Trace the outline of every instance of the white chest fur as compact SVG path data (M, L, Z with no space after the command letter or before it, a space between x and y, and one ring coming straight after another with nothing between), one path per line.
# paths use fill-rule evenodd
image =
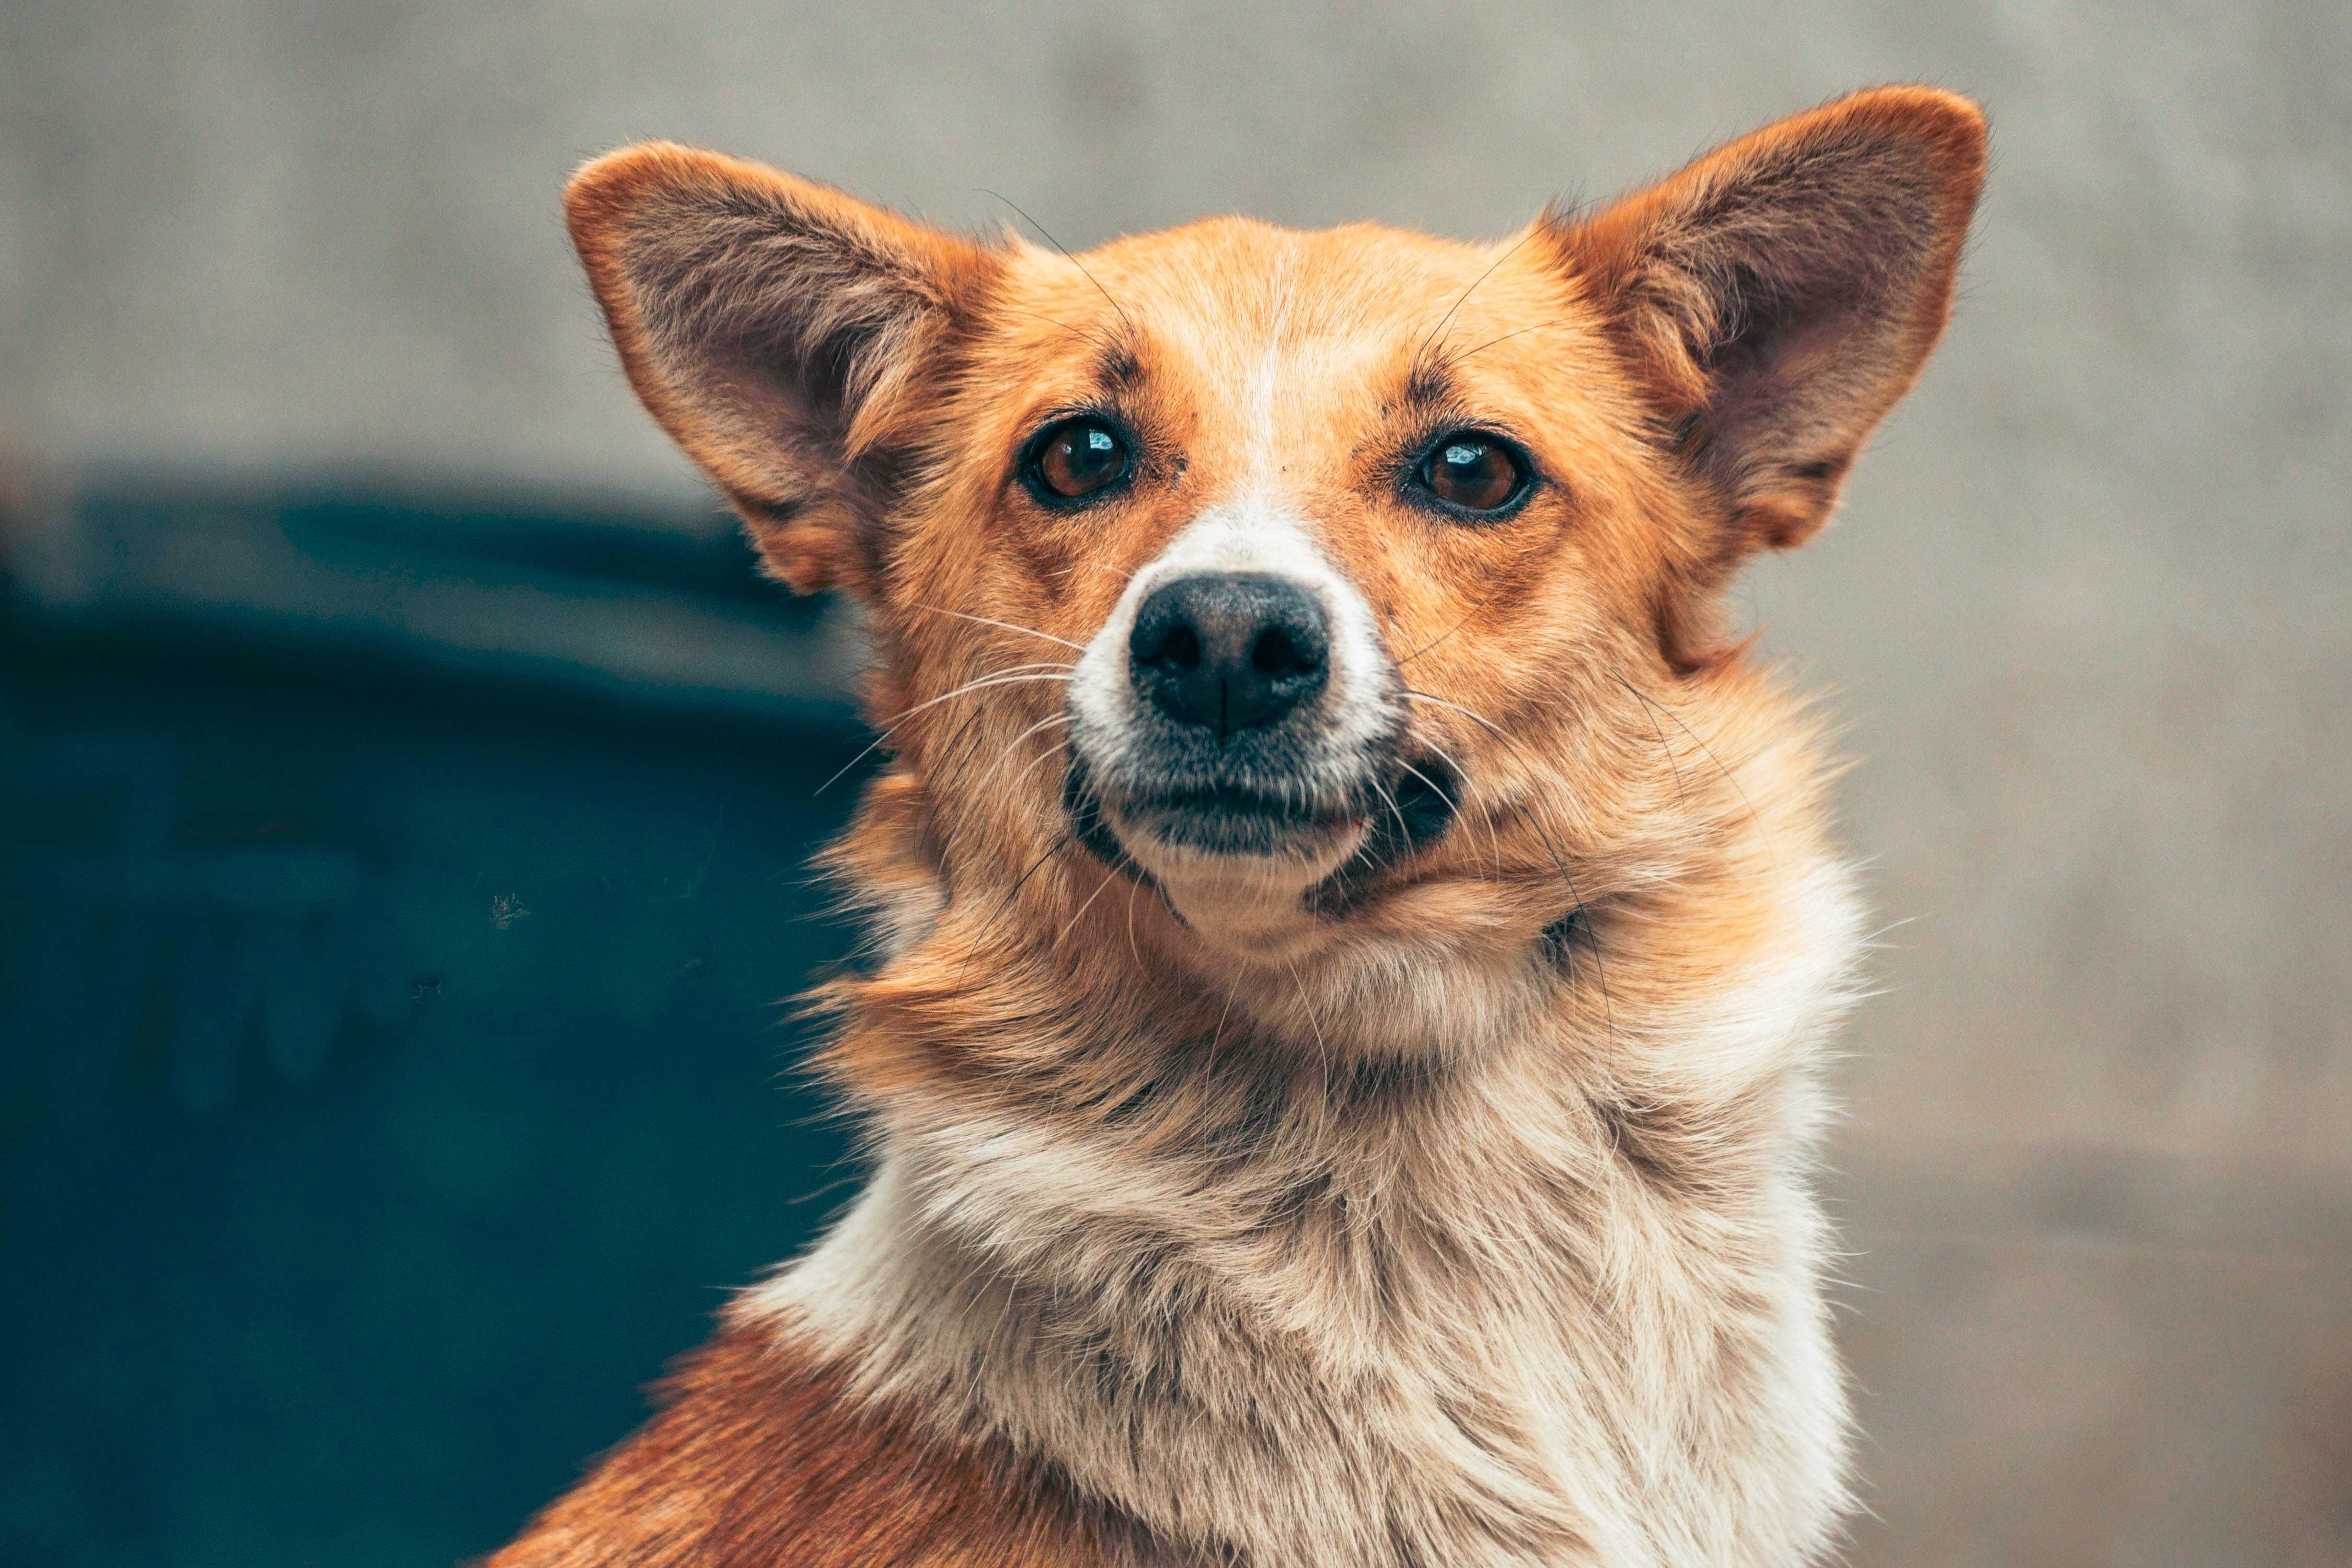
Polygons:
M1426 1075L1314 1067L1171 1079L1162 1104L1083 1118L908 1102L885 1114L877 1179L821 1248L759 1290L746 1310L786 1318L851 1360L862 1393L904 1404L965 1435L1001 1433L1171 1542L1170 1562L1236 1561L1260 1568L1383 1564L1773 1564L1809 1562L1829 1540L1843 1506L1847 1413L1820 1289L1827 1232L1806 1185L1822 1100L1810 1067L1821 1036L1842 1009L1857 926L1843 873L1827 865L1800 883L1784 937L1700 1005L1628 1011L1606 1043L1534 1038L1475 1064Z

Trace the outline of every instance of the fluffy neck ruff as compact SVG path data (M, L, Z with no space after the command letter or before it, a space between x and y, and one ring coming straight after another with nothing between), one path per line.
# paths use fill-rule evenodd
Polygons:
M906 950L845 992L833 1069L869 1121L878 1163L873 1184L823 1244L737 1308L839 1358L860 1397L889 1403L958 1441L1006 1440L1165 1544L1151 1561L1288 1565L1797 1563L1824 1549L1843 1510L1847 1414L1820 1292L1828 1234L1806 1184L1824 1105L1812 1064L1846 999L1860 931L1850 879L1818 832L1818 770L1796 755L1747 766L1745 826L1672 868L1587 869L1616 889L1584 928L1488 931L1456 950L1360 966L1343 987L1322 991L1313 1047L1279 1019L1176 988L1148 962L1078 963L1042 937L944 973L939 931L952 921L914 848L866 859L867 884L895 888ZM1405 1054L1367 1047L1434 1009L1462 1017L1465 1048ZM887 839L887 788L860 833ZM932 1048L959 1036L990 1041L982 1056Z

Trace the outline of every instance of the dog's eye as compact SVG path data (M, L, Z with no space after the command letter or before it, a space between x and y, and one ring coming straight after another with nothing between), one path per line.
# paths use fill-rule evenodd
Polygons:
M1026 480L1041 499L1063 501L1078 500L1102 492L1127 474L1129 459L1129 446L1121 435L1100 418L1081 416L1062 421L1045 430L1033 444L1025 468Z
M1528 484L1528 469L1517 452L1499 440L1471 431L1445 437L1423 459L1415 478L1430 493L1451 507L1471 513L1490 514L1502 510L1519 497Z

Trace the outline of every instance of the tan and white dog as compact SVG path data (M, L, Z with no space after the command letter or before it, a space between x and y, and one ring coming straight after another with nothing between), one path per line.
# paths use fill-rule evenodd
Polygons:
M1850 873L1827 838L1820 725L1724 628L1718 600L1743 559L1819 530L1858 450L1938 340L1985 162L1982 116L1959 97L1905 87L1863 93L1769 127L1592 215L1555 211L1489 247L1365 226L1309 234L1223 218L1069 255L947 235L764 167L663 143L631 147L586 166L567 194L571 227L635 390L740 512L782 578L862 599L879 656L870 700L893 752L830 865L874 921L875 963L819 994L835 1028L822 1065L871 1131L872 1184L817 1249L738 1300L650 1422L493 1561L498 1565L1153 1565L1797 1564L1832 1549L1846 1506L1849 1418L1822 1295L1831 1237L1809 1184L1825 1105L1818 1053L1850 997L1861 926Z

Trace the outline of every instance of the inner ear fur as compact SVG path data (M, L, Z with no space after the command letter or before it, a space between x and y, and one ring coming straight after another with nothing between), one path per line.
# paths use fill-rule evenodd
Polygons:
M633 387L663 427L707 473L746 523L772 572L801 591L869 583L877 520L905 456L897 447L998 265L998 252L761 164L667 143L649 142L592 161L571 180L563 197L568 226Z
M1738 139L1581 222L1548 217L1566 262L1601 308L1643 384L1678 435L1682 451L1728 507L1734 529L1727 553L1802 543L1830 518L1850 465L1872 430L1914 382L1944 329L1964 239L1981 185L1986 153L1985 118L1969 100L1934 89L1902 87L1863 91Z

